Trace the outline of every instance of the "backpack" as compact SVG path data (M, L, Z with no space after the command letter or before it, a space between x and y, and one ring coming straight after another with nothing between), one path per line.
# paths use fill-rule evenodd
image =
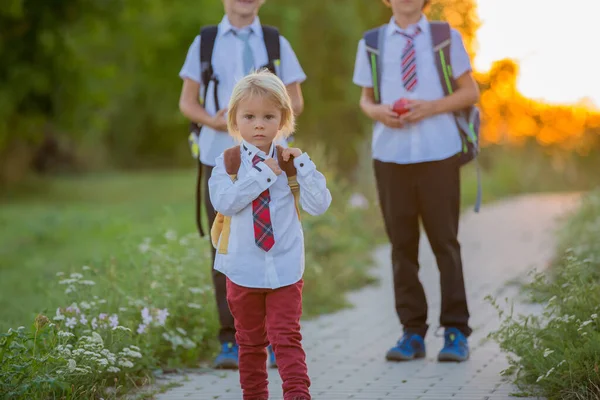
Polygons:
M230 232L231 216L225 216L217 212L215 220L211 228L211 239L213 247L217 250L219 254L227 254ZM276 149L278 162L280 167L286 174L289 186L293 195L297 215L300 220L299 198L300 190L297 180L297 171L293 163L293 156L287 162L282 159L283 148L277 144ZM237 174L241 165L241 150L238 145L228 149L224 153L224 162L226 171L234 183L237 178Z
M212 65L212 58L214 46L218 32L218 25L211 25L200 28L200 59L201 79L204 90L199 102L204 105L208 92L209 82L213 82L213 96L216 112L220 109L218 94L218 87L219 81ZM188 140L193 157L197 160L198 164L196 191L196 221L198 230L201 237L205 235L202 225L201 218L202 196L202 166L199 157L199 135L203 126L191 121L189 127L190 135L189 133ZM278 29L270 26L262 25L263 38L267 52L268 62L263 68L266 68L280 77L280 37Z
M452 74L452 68L450 64L450 54L451 36L450 25L446 22L438 21L429 22L431 32L433 49L435 54L436 68L445 96L452 94L457 86ZM479 153L480 119L480 110L474 105L453 113L460 135L462 143L462 150L458 157L458 162L460 166L464 165L476 159ZM381 87L382 65L379 55L383 53L385 32L387 24L365 32L364 37L367 52L367 56L371 66L373 82L374 98L376 103L381 103ZM480 171L477 163L477 196L474 208L475 212L479 211L482 197L480 179Z

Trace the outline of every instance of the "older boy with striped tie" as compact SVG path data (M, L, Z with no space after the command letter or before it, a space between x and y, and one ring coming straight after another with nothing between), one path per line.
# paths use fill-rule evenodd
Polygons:
M470 62L459 33L453 29L449 35L451 72L458 88L452 94L446 97L437 71L432 40L432 27L422 12L428 0L383 0L393 10L393 16L387 25L378 30L379 70L375 73L374 58L369 59L367 46L364 39L359 42L353 83L363 87L360 102L363 112L375 122L372 145L372 153L380 203L388 236L391 241L396 310L404 331L402 338L387 352L386 359L394 361L409 360L426 356L424 338L428 329L427 320L427 304L423 288L418 276L419 267L418 256L421 221L435 254L440 274L442 298L440 324L445 330L445 344L438 356L439 361L465 361L469 354L467 338L471 333L459 243L457 239L459 216L460 192L458 156L462 148L461 138L452 112L474 105L478 98L478 87L472 76Z

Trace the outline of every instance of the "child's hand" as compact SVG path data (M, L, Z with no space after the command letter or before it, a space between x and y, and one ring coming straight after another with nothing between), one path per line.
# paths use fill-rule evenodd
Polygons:
M302 153L301 149L295 148L285 148L282 153L283 160L284 162L288 162L291 156L295 157L295 158L299 157Z
M282 171L279 166L277 161L276 160L272 158L269 158L264 161L264 162L276 175L280 175L282 172Z

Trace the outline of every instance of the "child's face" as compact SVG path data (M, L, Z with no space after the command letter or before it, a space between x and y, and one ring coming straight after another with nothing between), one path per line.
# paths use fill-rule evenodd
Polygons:
M234 14L243 17L248 17L253 16L257 14L260 7L264 2L264 0L223 0L224 2L225 10L227 14Z
M407 15L411 15L416 13L420 13L424 8L425 0L389 0L393 11L395 13Z
M272 100L262 96L254 96L241 101L237 109L236 116L236 124L242 138L247 142L266 152L268 152L272 143L282 126L282 113L280 109Z

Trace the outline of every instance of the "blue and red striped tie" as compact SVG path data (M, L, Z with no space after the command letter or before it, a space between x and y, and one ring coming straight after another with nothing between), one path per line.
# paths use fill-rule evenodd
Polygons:
M416 87L418 82L417 76L416 53L414 43L414 39L422 30L418 27L417 27L414 34L410 34L402 32L398 32L408 40L403 50L402 57L402 77L404 88L411 93Z
M272 248L275 242L271 220L269 205L270 201L270 197L269 188L260 194L252 203L254 233L256 245L267 253ZM254 166L255 165L264 160L256 154L252 161Z

